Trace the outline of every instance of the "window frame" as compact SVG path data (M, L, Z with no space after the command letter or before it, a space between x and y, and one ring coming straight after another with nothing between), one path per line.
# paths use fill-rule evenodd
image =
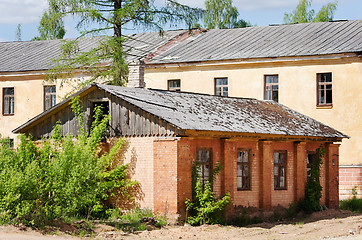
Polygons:
M316 80L316 92L317 90L316 99L316 105L317 107L321 106L322 107L329 106L329 107L333 106L333 77L332 72L324 72L322 73L317 73ZM332 87L330 89L331 93L331 103L327 103L327 85ZM322 76L329 74L330 74L330 77L331 81L329 82L322 82ZM324 95L324 102L321 103L320 101L321 97L321 90L323 91ZM321 86L324 86L324 90L320 89Z
M168 91L174 91L178 92L181 91L181 80L179 79L171 79L167 81L167 87ZM178 85L180 86L176 87L170 87L170 83L172 83L172 82L176 82L180 83Z
M237 187L237 191L247 191L251 190L251 149L242 148L238 148L240 149L237 149L236 172L237 183L236 184ZM240 188L238 185L238 179L239 175L238 174L239 164L240 166L246 166L248 167L248 171L247 182L248 182L246 187L241 186ZM239 153L240 152L248 152L248 162L240 162L238 161ZM244 182L244 178L243 173L241 177L242 179L242 183ZM242 167L242 173L244 169L243 167Z
M313 164L317 157L317 152L315 151L308 151L307 154L307 160L306 158L307 166L307 171L306 175L307 173L306 177L307 175L307 181L310 177L310 176L308 172L312 170ZM314 158L312 162L309 161L309 157L310 155L314 155L315 158Z
M51 108L55 105L56 105L56 89L56 85L47 85L43 87L43 93L44 93L43 98L44 108L43 106L44 111L45 111ZM50 107L48 108L46 108L46 97L49 96L50 96ZM54 87L55 88L55 92L52 92L48 93L47 94L46 89L50 87ZM52 103L52 96L54 96L55 98L55 103L53 106Z
M273 166L274 184L274 190L287 190L287 162L288 164L287 151L285 150L275 150L273 153ZM281 153L285 154L285 159L284 163L276 163L275 157L275 153ZM283 177L284 177L284 186L282 187L280 186L280 178ZM276 177L279 178L279 180L277 183L279 183L279 186L276 186L276 182L275 183ZM276 175L275 174L275 169L276 165L278 168L278 175ZM279 167L283 167L284 169L284 174L282 177L281 172L281 168Z
M203 189L207 180L208 182L210 179L210 175L212 170L213 158L213 154L212 148L203 147L200 147L196 148L196 163L199 164L200 164L201 174L202 174L201 177L202 183ZM209 158L207 162L203 162L199 161L198 156L198 151L209 151ZM209 165L209 170L207 179L205 179L205 174L204 167L205 165ZM197 174L196 172L198 180L200 177L198 171Z
M2 112L3 116L13 116L15 113L15 88L13 87L3 87L2 96ZM9 99L8 102L9 103L8 108L9 108L8 111L10 113L5 113L5 99L7 98ZM8 89L13 89L13 95L7 94L5 94L5 91ZM13 100L13 112L9 111L11 110L11 103L10 99L12 98Z
M264 75L264 100L270 100L277 102L279 102L279 75L277 74L266 74L268 75ZM277 83L271 82L273 83L267 83L267 78L270 77L277 77ZM274 100L273 97L273 93L276 91L273 91L273 86L277 86L277 101ZM271 87L270 92L271 90L270 97L272 99L268 99L268 86L269 86Z
M229 96L228 93L229 92L228 89L228 77L216 77L218 78L214 78L214 95L218 96L222 96L227 97ZM227 83L227 84L217 84L217 81L222 79L226 79ZM224 94L225 92L223 88L225 87L226 85L227 90L226 95ZM220 94L221 95L217 94L217 89L220 88Z

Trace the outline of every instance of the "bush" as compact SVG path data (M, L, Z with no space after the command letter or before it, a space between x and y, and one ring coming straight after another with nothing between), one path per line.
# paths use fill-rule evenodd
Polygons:
M39 225L56 218L76 218L107 217L107 209L111 207L104 204L109 197L114 195L114 190L120 190L123 196L129 197L127 189L137 183L127 179L127 165L110 166L115 156L125 143L124 138L118 141L109 153L99 156L99 144L108 124L109 116L102 116L101 109L97 108L95 112L96 119L88 135L84 129L81 110L79 100L73 100L73 108L82 128L79 134L75 139L73 136L61 137L61 129L58 124L53 131L52 139L42 141L41 147L37 147L30 137L21 136L20 146L14 150L9 149L7 140L1 139L0 148L0 223L7 223L20 221L27 225Z
M349 199L345 200L341 200L339 203L339 205L340 209L347 210L358 213L362 213L362 199L358 199L357 196L357 186L356 186L352 189L352 193L353 197Z
M221 165L217 165L217 166L211 174L208 182L207 180L203 186L201 179L197 179L197 174L199 166L197 163L194 163L192 173L192 185L195 186L192 190L193 192L193 201L187 199L185 203L187 210L191 216L187 218L187 222L192 225L211 224L225 224L225 215L226 209L232 201L231 196L228 194L220 198L216 198L215 194L212 191L212 185L215 178L221 169Z
M322 160L325 155L325 151L323 147L321 146L316 150L317 156L312 166L311 171L311 175L308 180L305 187L305 196L304 200L300 203L300 208L306 212L306 213L310 213L321 210L320 201L320 200L322 196L322 187L320 183L320 167L323 163Z

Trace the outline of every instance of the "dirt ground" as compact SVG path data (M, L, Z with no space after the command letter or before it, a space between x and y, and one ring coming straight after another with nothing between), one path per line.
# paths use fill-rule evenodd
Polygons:
M55 231L54 235L46 234L44 235L39 232L23 227L22 228L11 226L0 226L0 240L16 240L20 239L33 240L48 240L52 239L57 240L102 239L122 239L126 240L135 239L189 239L194 240L205 239L209 240L218 239L281 239L354 239L362 239L362 215L340 210L328 210L321 212L315 213L308 217L285 222L264 223L251 225L247 227L239 227L212 225L205 225L197 227L185 226L166 226L159 230L145 231L131 234L116 230L112 227L104 225L98 224L93 235L88 237L76 237L66 234L60 230Z

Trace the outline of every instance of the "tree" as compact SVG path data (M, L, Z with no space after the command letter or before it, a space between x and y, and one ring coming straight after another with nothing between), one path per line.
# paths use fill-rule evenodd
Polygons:
M17 27L15 34L15 40L17 41L21 41L21 37L22 39L21 34L22 36L21 31L21 24L18 24Z
M104 38L97 48L85 53L79 53L76 41L67 42L62 48L62 55L56 62L57 67L50 72L47 79L51 80L60 79L65 80L71 78L74 73L75 69L82 68L91 73L93 77L88 81L93 81L100 78L111 84L118 85L124 85L127 80L128 70L123 49L123 44L127 37L123 36L122 30L125 26L130 27L141 27L150 28L162 31L165 24L169 22L172 27L181 22L185 22L187 26L191 27L195 21L201 17L203 13L202 9L193 8L180 4L174 0L166 0L165 6L159 7L155 5L153 0L48 0L49 4L48 15L47 19L54 19L63 20L66 15L74 16L78 20L77 29L81 31L81 36L103 33L108 30L113 30L113 37ZM44 26L47 31L50 26ZM100 66L100 63L108 63Z
M333 20L333 18L335 11L337 7L337 1L332 3L329 3L325 5L323 5L319 12L315 15L315 10L313 9L309 9L311 8L312 0L300 0L300 1L296 8L293 12L289 14L285 13L284 16L284 22L287 23L297 23L318 22L325 22Z
M42 18L41 18L39 26L38 25L39 36L38 36L32 39L35 40L44 40L59 39L63 39L64 35L65 35L66 31L64 27L64 23L59 14L53 13L49 11L54 11L54 9L49 9L48 11L44 12Z
M251 26L251 24L242 19L238 19L239 13L236 7L232 5L232 0L206 0L205 3L206 12L205 10L204 20L206 27L210 29L216 28L220 29L235 28L246 27Z

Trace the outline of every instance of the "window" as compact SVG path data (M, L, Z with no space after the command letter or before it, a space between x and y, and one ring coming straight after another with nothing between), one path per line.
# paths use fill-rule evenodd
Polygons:
M318 73L317 76L317 102L318 104L316 105L332 105L332 73Z
M240 190L250 190L250 158L249 156L250 150L239 150L237 153L237 189Z
M90 123L90 127L92 126L94 121L96 120L101 121L104 117L105 115L109 115L109 101L94 101L93 103L92 101L91 116ZM97 107L100 107L101 113L100 119L95 119L95 111ZM108 136L109 134L109 124L107 127L106 135ZM106 139L101 139L104 140Z
M56 86L44 86L44 110L47 110L52 107L56 104Z
M181 91L180 82L179 78L178 80L168 80L168 90L173 91Z
M207 181L209 181L210 174L211 168L211 149L197 149L196 156L196 160L199 165L200 163L200 166L197 173L198 177L202 182L203 187Z
M264 99L267 100L274 100L272 101L278 102L278 75L265 75L265 88Z
M314 152L308 152L307 157L307 178L308 180L311 176L311 170L316 158L317 158L317 154Z
M3 115L13 115L14 113L14 88L3 88Z
M285 151L275 151L274 154L274 188L275 190L282 189L286 189L286 168L287 156L287 152Z
M215 95L220 96L228 96L228 78L215 78Z

